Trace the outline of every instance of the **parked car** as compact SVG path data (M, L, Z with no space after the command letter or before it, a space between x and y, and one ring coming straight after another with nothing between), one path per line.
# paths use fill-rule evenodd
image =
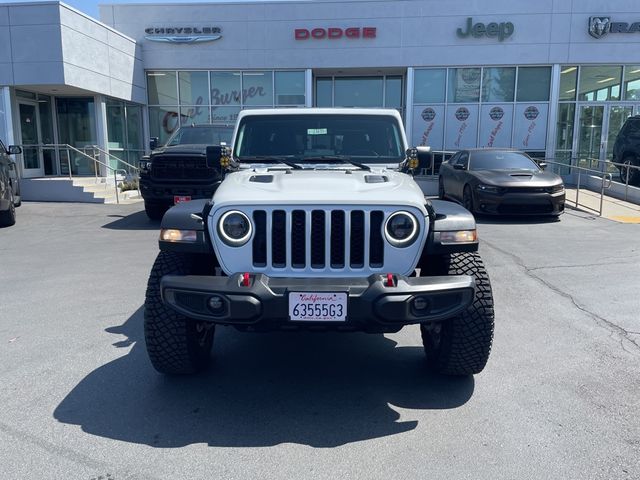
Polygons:
M152 139L150 146L152 150L151 155L140 160L140 190L143 198L147 215L150 219L160 220L169 207L179 202L211 197L219 184L222 177L219 168L206 164L206 147L230 143L233 132L233 125L198 125L182 126L169 138L165 145L158 148L156 139Z
M298 330L385 333L397 332L405 325L419 325L430 368L449 375L471 375L483 370L490 354L494 322L493 299L489 278L479 254L475 218L455 203L427 199L409 173L421 169L430 158L421 148L408 148L400 114L393 109L307 109L244 110L239 114L233 149L208 147L208 160L226 174L211 199L180 203L169 210L162 219L158 255L150 273L145 300L144 327L147 352L155 369L166 374L185 374L207 368L216 325L231 325L242 331Z
M21 147L12 145L7 148L0 140L0 226L9 226L14 224L16 216L15 212L15 208L21 204L19 185L16 166L14 161L8 155L21 153Z
M631 165L640 167L640 115L627 118L616 139L613 149L613 161L625 165ZM623 166L619 166L620 180L626 183L627 179L627 171L630 184L640 186L640 169L626 168Z
M458 152L446 162L441 165L439 180L439 198L447 198L460 202L468 211L487 214L559 215L564 212L565 190L562 179L556 174L544 171L545 163L539 164L523 152L506 149L471 149Z

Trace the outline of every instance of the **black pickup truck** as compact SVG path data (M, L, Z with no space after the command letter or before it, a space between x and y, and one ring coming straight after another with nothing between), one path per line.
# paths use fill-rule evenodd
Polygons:
M151 154L142 158L140 162L140 190L145 202L145 210L148 217L154 220L160 220L168 208L175 204L194 199L211 198L222 178L219 166L207 165L206 146L230 145L233 132L233 125L205 125L182 126L169 138L165 145L158 147L156 138L151 140Z

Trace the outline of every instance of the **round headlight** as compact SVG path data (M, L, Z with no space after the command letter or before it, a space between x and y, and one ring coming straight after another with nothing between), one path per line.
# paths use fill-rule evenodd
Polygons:
M405 247L413 243L417 237L418 231L418 222L415 217L415 216L407 212L402 211L391 214L386 221L384 229L387 240L391 245L398 247Z
M252 233L252 225L250 220L247 215L239 211L229 211L222 215L219 220L218 229L220 236L225 243L231 246L240 246L246 243L249 239Z

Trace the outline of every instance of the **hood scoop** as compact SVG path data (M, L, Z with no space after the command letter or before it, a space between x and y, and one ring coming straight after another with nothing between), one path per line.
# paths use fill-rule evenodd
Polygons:
M259 183L272 183L274 178L273 175L268 175L264 174L266 175L252 175L249 179L250 182Z
M388 177L383 175L366 175L365 178L365 182L368 183L374 184L375 183L385 183L389 181Z

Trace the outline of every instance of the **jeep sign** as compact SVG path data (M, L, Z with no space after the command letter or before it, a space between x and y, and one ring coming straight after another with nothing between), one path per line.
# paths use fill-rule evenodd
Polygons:
M514 24L510 22L502 22L500 23L492 22L486 25L480 22L473 24L473 18L468 16L466 24L466 32L461 28L457 28L457 37L464 38L471 36L475 38L479 38L483 36L490 37L497 37L499 41L503 41L505 39L510 37L514 32Z

